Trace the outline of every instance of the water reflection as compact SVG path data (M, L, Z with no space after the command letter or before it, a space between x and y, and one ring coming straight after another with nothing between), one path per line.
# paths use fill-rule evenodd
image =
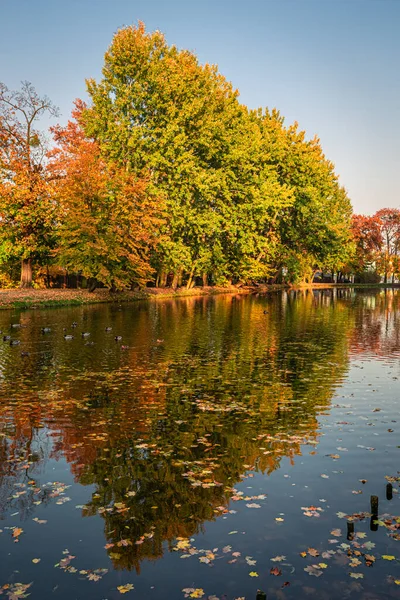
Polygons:
M230 499L245 473L272 474L286 457L294 462L308 444L311 453L320 436L319 416L328 412L333 394L348 372L349 356L374 352L386 357L399 353L399 291L360 292L335 290L285 292L262 297L188 298L128 306L101 306L35 312L1 313L1 330L9 331L10 322L23 325L12 330L12 337L21 341L19 346L0 345L1 384L0 391L0 519L17 510L24 519L33 515L37 505L61 501L67 492L63 484L46 484L48 462L66 460L77 484L94 487L90 500L80 509L83 517L102 516L106 548L115 569L139 569L143 560L160 558L165 550L164 542L192 536L203 530L205 524L232 509ZM64 339L65 330L75 336L70 342ZM90 332L90 346L80 332ZM49 326L52 331L44 336L40 328ZM66 505L63 515L67 520L70 509ZM115 335L122 335L122 341L116 342Z

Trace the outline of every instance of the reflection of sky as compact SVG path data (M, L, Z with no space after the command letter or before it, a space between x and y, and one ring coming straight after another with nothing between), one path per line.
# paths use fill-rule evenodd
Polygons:
M0 43L1 79L12 88L18 87L20 79L29 79L41 92L47 93L61 109L63 122L67 118L74 98L85 94L84 78L100 76L103 55L117 27L142 19L150 30L157 29L165 32L169 43L195 51L202 62L218 63L221 71L240 90L242 101L251 106L277 106L290 122L297 120L310 136L318 134L328 157L334 161L343 183L348 189L356 211L370 213L383 206L397 206L397 143L400 133L399 75L400 41L397 30L400 19L400 3L396 0L356 0L345 2L330 0L249 0L244 3L237 0L205 0L198 2L183 0L120 0L114 3L103 0L70 0L66 3L47 0L1 0Z

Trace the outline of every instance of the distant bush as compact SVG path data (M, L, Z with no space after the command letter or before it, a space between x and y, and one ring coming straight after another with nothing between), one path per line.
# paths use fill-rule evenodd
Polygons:
M365 272L358 273L356 274L355 279L355 283L370 284L376 284L381 282L381 276L375 271L363 271Z

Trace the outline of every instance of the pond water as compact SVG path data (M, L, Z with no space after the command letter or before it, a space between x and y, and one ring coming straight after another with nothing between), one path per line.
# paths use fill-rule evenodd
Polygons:
M19 345L0 340L0 592L5 598L111 600L121 597L158 600L190 598L256 600L258 588L270 599L400 599L400 447L399 426L400 380L400 293L396 290L344 290L276 293L265 296L221 296L60 309L0 312L0 330ZM371 513L370 495L379 496L379 508Z

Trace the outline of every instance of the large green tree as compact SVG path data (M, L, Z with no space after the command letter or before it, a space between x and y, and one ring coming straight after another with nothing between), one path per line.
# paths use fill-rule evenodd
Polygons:
M262 141L258 122L238 100L238 94L218 72L216 66L200 65L193 54L168 45L160 32L146 33L143 24L119 30L106 54L102 81L88 81L88 90L93 104L84 115L87 133L97 139L102 152L128 170L141 176L150 173L152 185L165 195L168 207L168 222L164 230L165 240L161 251L155 258L158 271L158 282L165 285L167 273L174 273L173 285L177 285L184 275L190 288L195 276L202 275L205 284L210 279L218 283L231 279L246 280L263 277L269 273L270 257L276 246L275 236L271 228L278 211L291 203L291 195L285 184L279 183L276 172L260 160Z
M281 256L277 266L287 268L290 281L311 281L316 270L321 269L338 270L345 264L353 250L351 230L352 207L346 192L340 185L332 163L325 158L319 140L315 138L307 140L304 131L300 131L297 122L286 128L283 118L277 110L267 111L258 113L259 120L264 140L264 151L265 155L278 174L279 181L287 186L293 195L294 201L291 207L282 214L278 227L281 244Z

